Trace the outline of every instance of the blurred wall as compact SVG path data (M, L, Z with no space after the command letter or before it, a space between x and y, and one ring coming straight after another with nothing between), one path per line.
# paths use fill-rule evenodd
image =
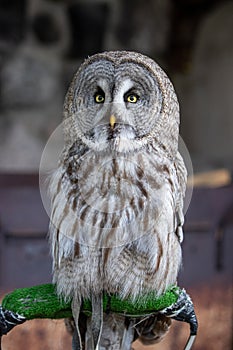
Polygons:
M196 35L195 44L193 48L191 67L188 74L177 74L174 78L174 83L180 98L182 117L182 123L181 128L183 136L192 155L193 162L197 169L224 167L229 167L232 171L233 157L233 2L228 2L217 7L206 15L201 22Z
M141 0L79 0L61 1L51 0L2 0L0 6L0 172L27 172L38 171L42 151L49 136L61 121L63 100L70 79L84 57L99 51L114 49L126 49L140 51L154 58L165 70L171 78L177 91L181 106L181 130L182 136L191 153L195 171L226 166L231 168L233 153L233 139L231 135L233 128L232 70L233 54L233 6L230 1L188 0L149 0L145 3Z

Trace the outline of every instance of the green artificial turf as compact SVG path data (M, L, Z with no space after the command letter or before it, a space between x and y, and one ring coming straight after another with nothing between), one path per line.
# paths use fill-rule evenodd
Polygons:
M70 317L72 316L71 307L71 302L66 302L56 295L56 286L52 284L45 284L36 286L28 288L17 289L5 296L2 302L2 306L3 308L14 312L26 318L27 320L39 318L47 318L54 319ZM152 293L137 299L136 301L119 299L119 296L113 295L110 296L106 294L103 295L103 304L104 312L106 311L128 315L134 317L152 313L163 309L170 306L176 302L181 291L178 286L173 286L162 295L158 297ZM88 300L84 300L82 310L85 314L90 315L91 313L91 302Z

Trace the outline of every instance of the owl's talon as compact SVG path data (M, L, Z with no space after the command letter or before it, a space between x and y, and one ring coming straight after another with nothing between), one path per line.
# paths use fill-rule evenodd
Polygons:
M26 321L26 318L18 314L8 310L2 308L2 306L0 306L0 337L3 335L5 335L12 329L17 325L22 323Z
M170 317L175 320L189 323L190 327L190 335L188 340L185 346L184 350L190 350L194 342L197 333L198 325L197 319L195 313L193 304L191 299L184 289L183 289L178 298L177 302L171 306L167 307L159 312L169 317Z

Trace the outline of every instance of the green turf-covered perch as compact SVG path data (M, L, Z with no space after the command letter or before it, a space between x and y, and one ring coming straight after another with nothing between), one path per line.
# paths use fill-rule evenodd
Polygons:
M56 293L56 287L52 284L45 284L43 285L36 286L28 288L17 289L4 297L2 303L2 307L5 309L10 310L23 316L28 320L39 318L47 318L54 319L70 317L72 316L71 309L71 302L65 302L59 298ZM148 297L135 302L128 300L121 300L116 296L109 296L105 294L103 296L103 300L104 312L108 306L109 311L116 313L126 314L134 317L154 312L165 308L172 305L177 301L180 291L179 287L172 287L163 295L157 298L152 295L148 295ZM83 304L83 312L90 316L91 313L91 303L87 299Z
M54 319L72 317L71 306L71 302L66 302L56 295L56 286L52 284L44 284L33 287L17 289L5 296L0 307L0 336L6 334L15 326L29 320L41 318ZM197 330L197 322L192 302L185 290L174 285L162 295L158 297L154 294L149 294L135 301L129 300L123 300L115 295L103 294L103 304L104 312L111 312L125 315L135 317L151 314L160 313L180 321L188 322L190 324L191 334L190 339L192 340L186 344L185 350L191 349ZM84 300L82 310L87 316L91 315L92 308L90 300Z

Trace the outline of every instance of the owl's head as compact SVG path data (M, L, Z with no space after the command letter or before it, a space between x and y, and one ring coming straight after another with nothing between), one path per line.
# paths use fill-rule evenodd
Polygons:
M169 79L159 66L151 59L139 53L121 51L99 53L90 57L83 63L73 79L67 94L64 106L65 130L66 143L70 146L79 139L90 148L97 150L111 150L124 153L140 149L153 140L161 147L167 150L170 155L177 152L179 113L179 108L175 92Z

